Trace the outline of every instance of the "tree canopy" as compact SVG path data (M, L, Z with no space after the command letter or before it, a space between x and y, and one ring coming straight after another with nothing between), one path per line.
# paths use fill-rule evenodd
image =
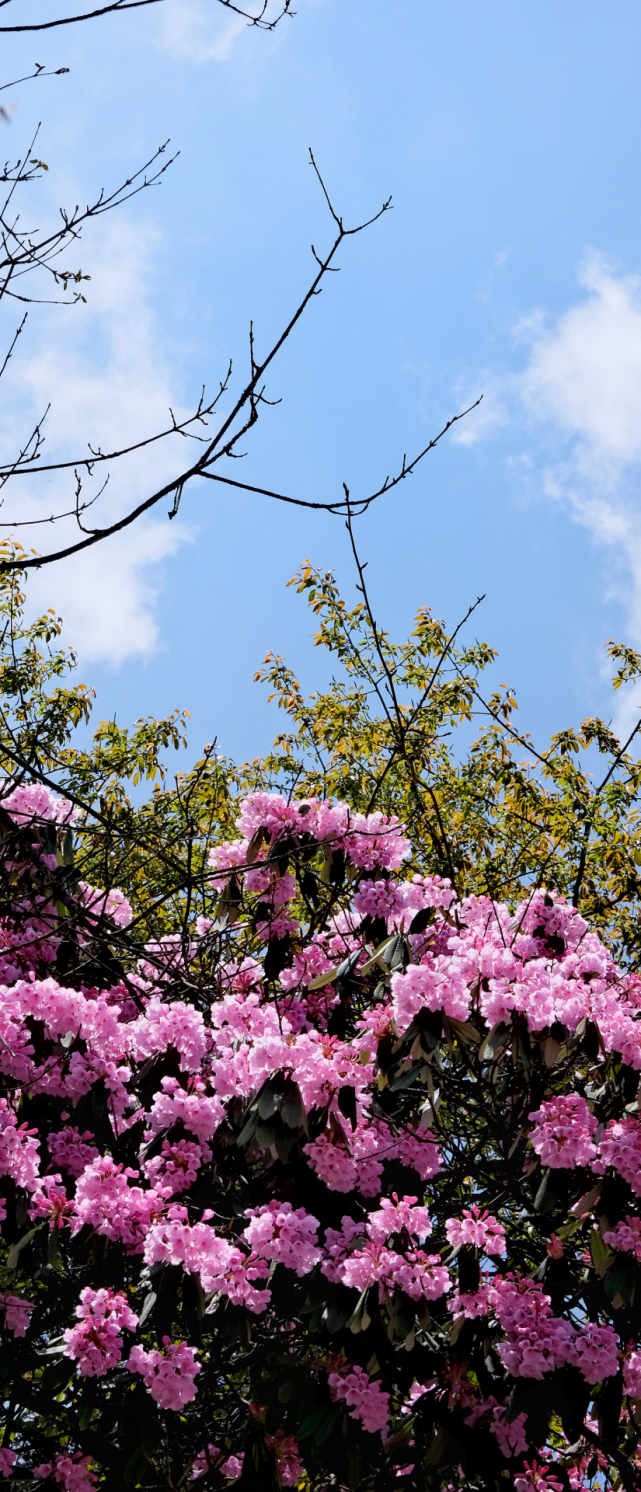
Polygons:
M93 694L73 679L54 613L28 624L18 571L1 575L0 788L0 1190L2 1217L0 1317L7 1348L0 1358L6 1414L0 1469L9 1482L91 1487L368 1489L503 1489L537 1492L637 1486L641 1357L639 1338L641 997L635 927L638 763L600 720L561 734L541 753L515 731L513 696L481 692L492 651L420 612L408 643L394 644L375 620L359 562L361 601L349 610L330 576L305 565L296 579L338 668L329 689L306 699L286 663L270 655L261 671L290 720L267 757L235 766L210 745L196 764L170 781L164 756L184 743L185 717L138 721L130 732L106 721L87 739ZM617 684L639 671L636 655L613 646ZM478 740L457 751L456 728L480 717ZM596 786L576 758L604 758Z

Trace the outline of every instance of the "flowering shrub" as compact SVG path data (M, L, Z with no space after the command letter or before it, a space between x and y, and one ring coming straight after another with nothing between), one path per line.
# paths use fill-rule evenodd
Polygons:
M0 1323L12 1350L1 1355L6 1415L0 1472L18 1485L33 1478L79 1492L98 1486L279 1488L514 1488L514 1492L639 1486L641 1195L641 979L621 969L580 915L558 895L535 888L513 909L483 897L458 898L446 879L413 872L409 837L394 816L354 814L346 805L256 792L241 803L237 838L215 844L203 872L210 908L172 933L141 938L127 897L90 888L75 871L72 833L81 833L71 805L24 784L2 800L4 868L20 866L13 929L36 927L29 957L0 986L0 1189L2 1224Z

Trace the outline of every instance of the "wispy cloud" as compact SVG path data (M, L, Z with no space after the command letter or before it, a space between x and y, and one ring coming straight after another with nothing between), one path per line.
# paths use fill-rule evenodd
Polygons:
M226 61L230 56L241 34L262 34L263 45L266 39L264 31L260 33L242 16L235 15L227 8L211 1L207 10L181 0L165 0L159 19L159 40L161 47L176 59L201 63ZM262 0L238 0L249 17L261 17L263 10ZM267 21L276 19L282 9L282 0L270 0L263 17ZM288 21L286 17L282 25L270 34L274 41L284 34Z
M161 47L174 58L199 63L224 61L229 57L237 37L247 28L247 22L241 17L235 16L224 8L214 5L212 14L208 14L195 5L186 4L183 0L165 0L160 19L159 39Z
M555 317L538 308L514 328L514 339L525 348L525 360L520 372L508 373L490 369L463 380L461 394L485 390L483 405L457 432L457 440L468 445L508 430L520 447L520 456L511 457L513 467L525 475L529 489L562 505L609 556L605 582L607 594L625 602L630 641L641 644L641 277L620 273L601 255L591 251L579 271L580 294L576 303ZM624 729L639 701L630 698L621 704L619 727Z
M14 451L19 440L51 401L43 461L82 458L89 443L104 450L121 448L167 425L169 405L181 413L157 326L149 308L146 283L154 244L154 235L119 222L105 235L99 252L92 253L89 305L52 311L41 324L34 343L28 340L29 326L15 357L0 426L0 444L4 456ZM117 666L129 658L149 655L160 643L156 601L161 566L189 536L188 530L168 521L164 510L160 516L142 520L123 533L71 559L33 573L29 587L30 605L55 607L65 619L65 640L74 646L83 661L99 660ZM114 464L106 492L84 520L89 526L115 520L179 469L184 443L175 439L173 452L169 441ZM36 518L73 506L74 475L15 480L6 496L0 519ZM72 519L53 527L17 531L15 536L45 551L81 537Z

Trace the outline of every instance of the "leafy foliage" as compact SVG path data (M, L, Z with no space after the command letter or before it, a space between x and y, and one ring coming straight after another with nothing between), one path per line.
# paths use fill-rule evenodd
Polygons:
M540 755L515 731L513 695L481 696L489 648L461 645L423 610L410 641L398 647L375 625L367 595L350 613L328 577L305 567L297 581L320 618L319 638L343 670L325 694L306 700L282 660L270 658L263 671L292 723L267 758L236 768L211 748L170 785L162 756L184 741L184 718L138 722L130 733L105 721L84 749L72 733L91 716L92 692L69 681L55 615L25 624L17 572L1 576L0 793L0 1194L3 1204L0 1317L10 1350L0 1354L6 1412L0 1471L18 1485L35 1477L80 1492L95 1486L365 1489L515 1488L515 1492L637 1486L641 1360L639 1351L641 986L636 971L637 764L599 720L561 735ZM481 733L465 758L456 759L450 733L482 712ZM613 646L619 682L638 675L637 655ZM576 764L580 751L605 758L600 788ZM155 784L142 804L127 788Z

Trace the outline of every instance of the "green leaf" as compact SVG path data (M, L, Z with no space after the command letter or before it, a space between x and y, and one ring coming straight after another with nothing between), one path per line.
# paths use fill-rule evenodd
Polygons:
M143 1423L141 1434L141 1448L147 1460L152 1460L159 1450L163 1441L163 1432L160 1423L155 1419L150 1418Z
M66 1357L62 1356L47 1366L40 1380L40 1387L55 1393L59 1393L65 1389L74 1377L76 1373L76 1363Z
M534 1202L535 1210L541 1213L546 1213L554 1210L559 1202L565 1191L567 1183L564 1177L559 1175L559 1170L550 1169L545 1172L535 1197Z
M323 974L318 976L313 980L306 987L310 992L322 988L336 979L340 965L337 965L328 970Z
M592 1259L597 1274L601 1276L605 1273L614 1256L605 1242L598 1228L593 1228L590 1233L589 1242L589 1246Z
M42 1228L46 1224L39 1224L27 1233L10 1249L6 1259L6 1268L11 1270L16 1267L19 1255L22 1251Z
M322 1422L326 1414L326 1406L322 1406L309 1413L300 1426L298 1430L298 1441L303 1440L315 1434Z
M147 1472L148 1464L148 1459L142 1448L137 1448L126 1465L123 1478L124 1486L128 1488L134 1488L140 1485Z

